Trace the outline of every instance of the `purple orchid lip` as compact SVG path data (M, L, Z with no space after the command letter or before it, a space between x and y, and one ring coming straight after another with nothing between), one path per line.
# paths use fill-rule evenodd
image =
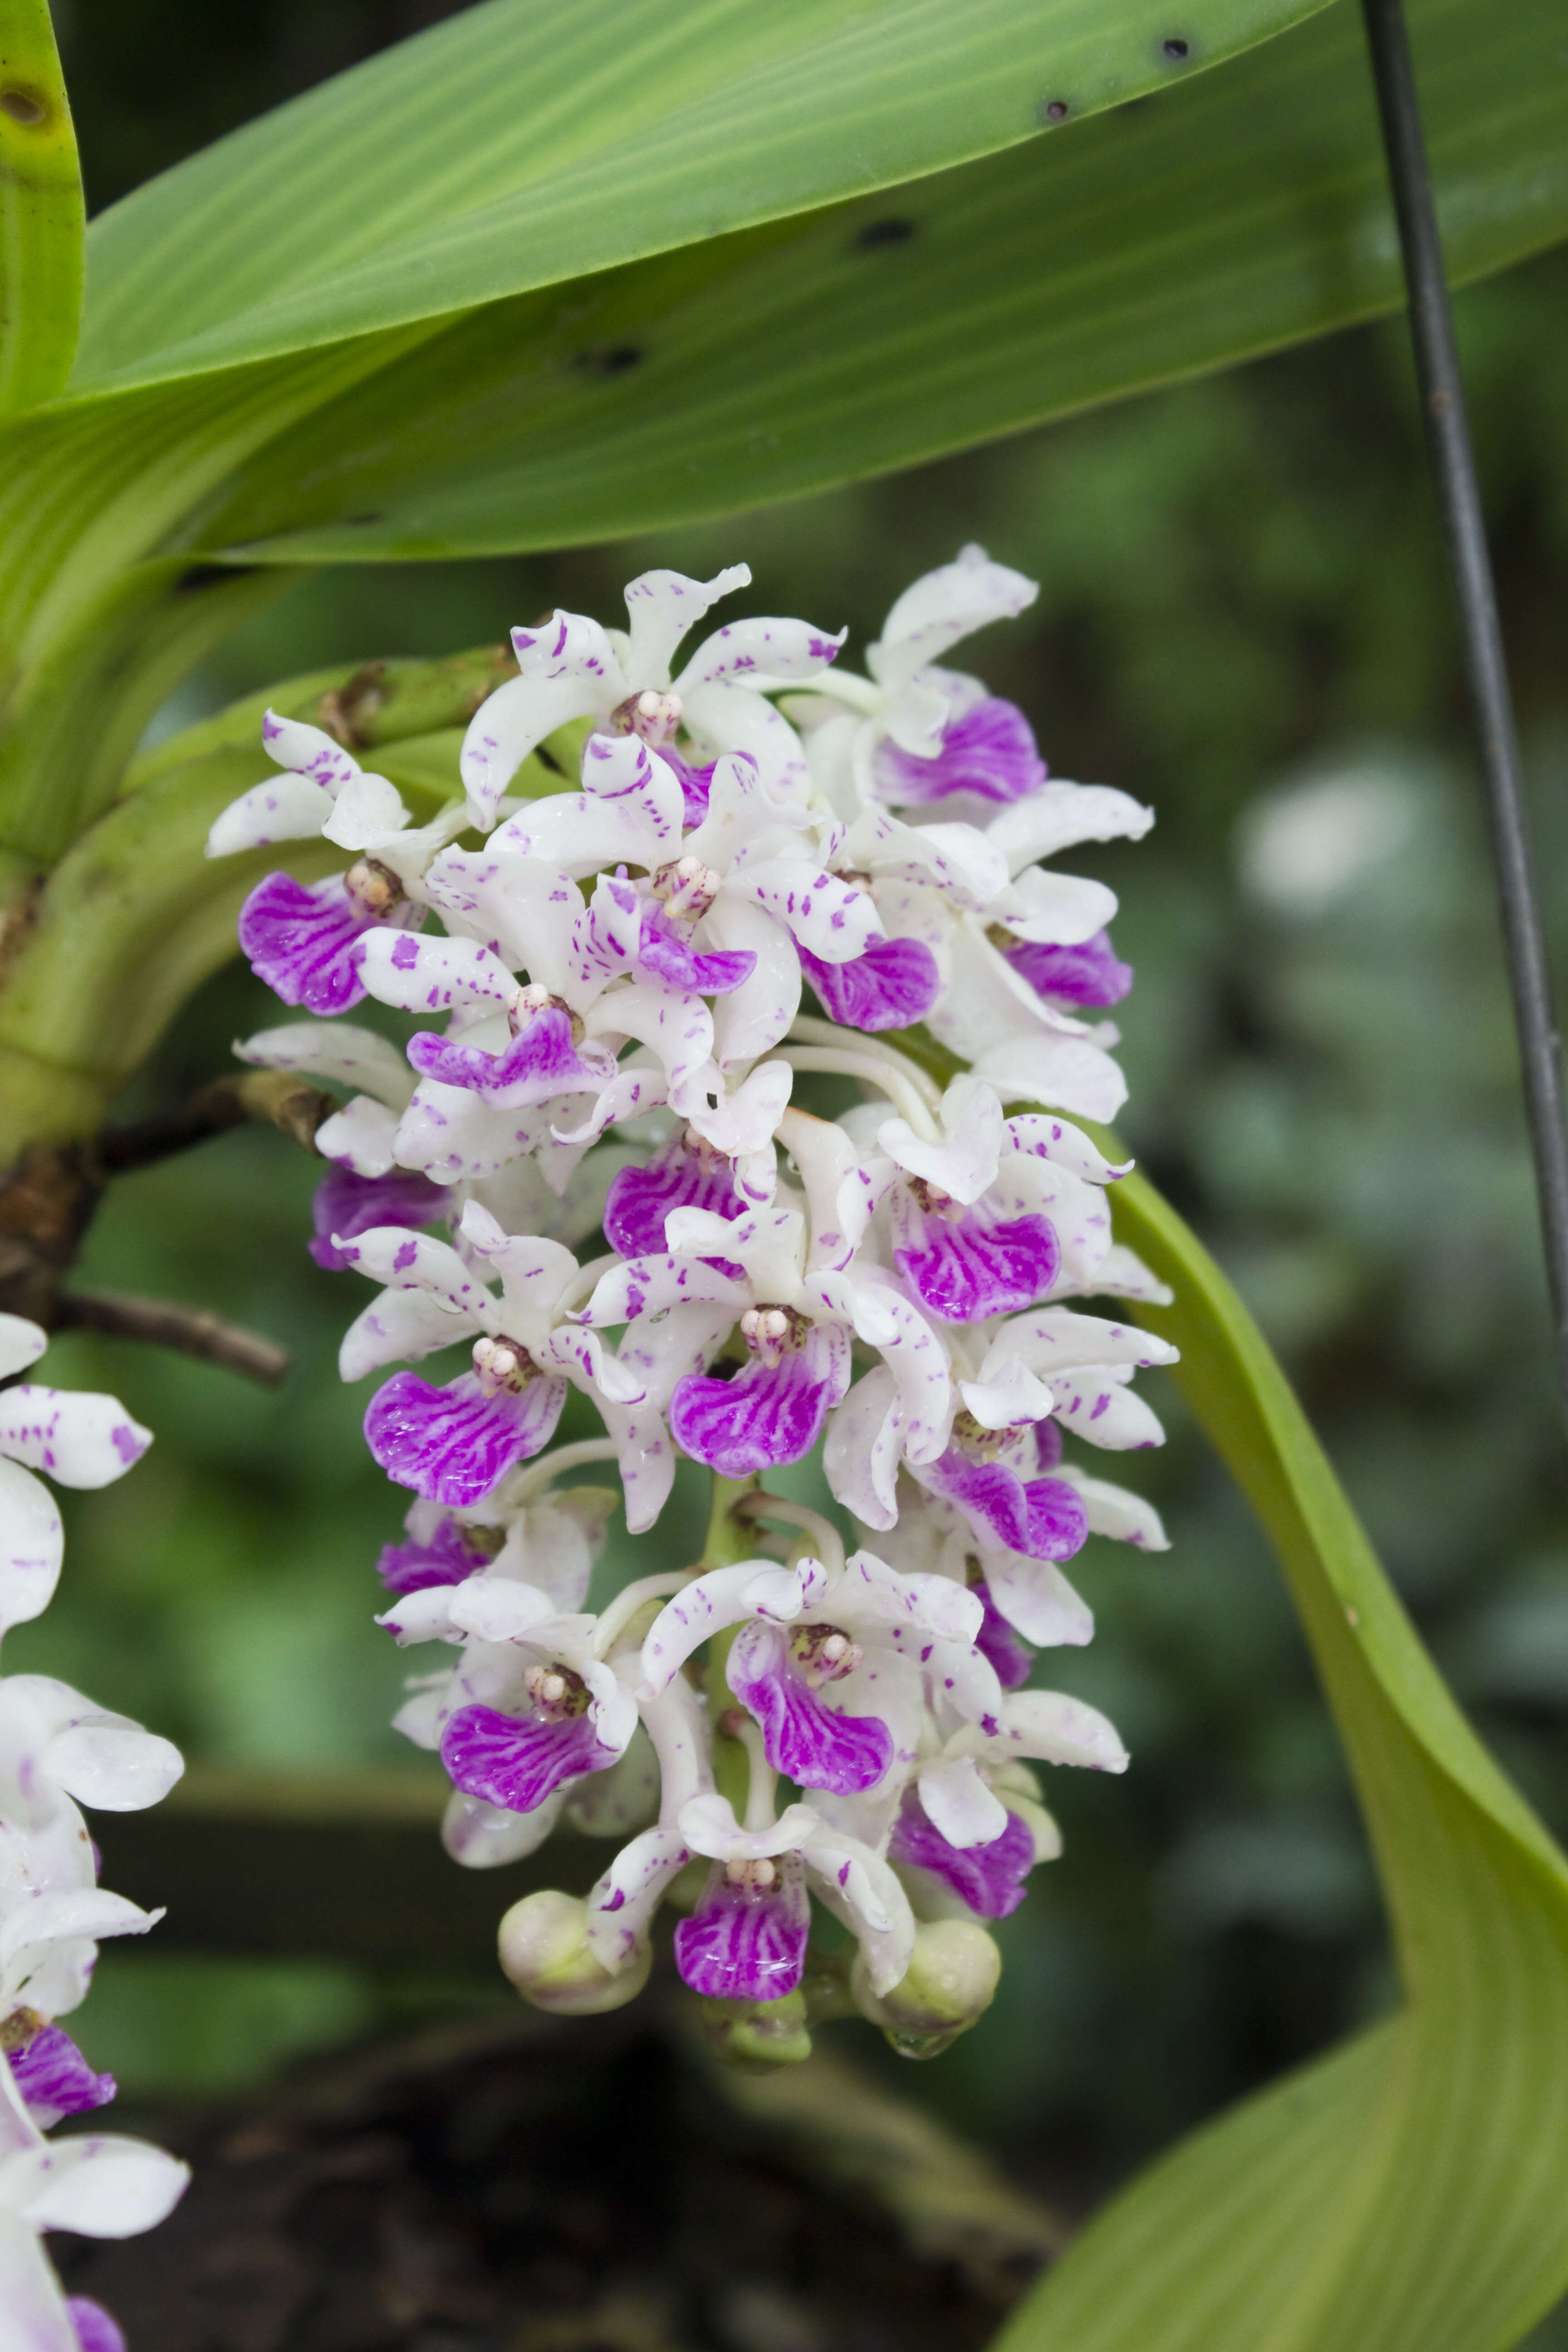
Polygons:
M744 1629L731 1652L727 1671L731 1688L761 1725L768 1763L801 1786L846 1795L864 1791L881 1780L894 1760L894 1738L879 1717L844 1714L826 1702L792 1662L790 1635L755 1622Z
M426 1542L413 1540L384 1547L376 1561L376 1572L386 1590L399 1599L419 1591L461 1583L490 1561L495 1549L480 1531L464 1528L452 1518L444 1518Z
M1124 1000L1133 985L1134 969L1115 956L1108 932L1102 930L1089 941L1068 946L1016 941L1003 948L1004 960L1041 996L1085 1007L1107 1007Z
M1034 1213L1000 1221L981 1202L961 1209L953 1202L945 1213L927 1207L929 1196L918 1183L900 1190L895 1201L895 1265L924 1305L945 1321L965 1323L1030 1307L1047 1295L1059 1272L1060 1252L1055 1230L1044 1216Z
M821 1327L812 1327L803 1345L772 1366L754 1357L728 1381L703 1375L686 1375L675 1387L670 1404L670 1427L683 1452L726 1477L740 1477L765 1468L784 1466L802 1459L817 1441L838 1383L830 1340Z
M8 2061L16 2084L39 2129L47 2130L65 2116L94 2109L112 2101L117 2092L112 2075L94 2073L69 2035L58 2025L47 2023L21 2048L10 2053Z
M703 995L725 995L741 986L755 970L757 960L754 950L700 951L657 909L644 908L637 959L639 969L676 988Z
M550 1440L563 1407L568 1382L563 1376L541 1374L519 1392L487 1393L472 1371L438 1389L409 1371L395 1374L372 1399L364 1417L364 1436L374 1458L394 1480L452 1508L469 1507L486 1496L515 1464L538 1453Z
M522 1813L532 1811L565 1782L614 1763L617 1752L600 1741L592 1715L586 1712L554 1719L537 1715L520 1718L477 1703L456 1711L445 1726L440 1743L440 1760L458 1790L506 1810Z
M603 1227L607 1241L623 1257L633 1259L660 1255L668 1249L664 1221L675 1208L698 1207L733 1221L746 1213L747 1204L735 1189L731 1163L689 1148L684 1137L678 1136L643 1167L625 1167L614 1177L606 1199ZM744 1268L731 1260L704 1260L737 1281L744 1279Z
M676 1927L674 1941L677 1968L686 1984L703 1997L750 2001L778 1999L795 1990L804 1973L810 1910L802 1865L795 1855L777 1859L773 1885L734 1884L725 1864L716 1862L696 1911ZM766 1865L741 1865L747 1877L759 1876Z
M1026 1683L1034 1665L1034 1651L998 1610L987 1583L981 1580L973 1588L982 1601L984 1614L974 1645L994 1669L1004 1691L1016 1690Z
M1028 720L1017 707L1000 698L987 697L946 726L937 757L928 760L906 752L888 740L879 743L874 755L874 775L882 796L891 804L920 805L965 793L999 804L1019 801L1045 782L1049 772L1040 757Z
M922 941L900 935L874 942L858 957L840 964L827 964L796 943L801 968L831 1020L864 1033L909 1026L924 1019L941 993L941 976L933 953Z
M71 2295L66 2299L65 2307L74 2331L80 2352L127 2352L126 2339L117 2322L104 2307L89 2298Z
M353 951L361 934L387 919L370 913L351 896L342 877L307 887L281 871L266 877L247 896L238 917L238 943L257 973L286 1004L301 1005L322 1017L340 1013L358 1003L365 994ZM423 921L423 909L409 910Z
M953 1447L920 1473L930 1488L956 1503L977 1530L1016 1554L1055 1562L1071 1558L1088 1538L1087 1517L1080 1498L1066 1482L1042 1477L1025 1482L1012 1467L1000 1460L976 1461Z
M475 1090L486 1099L517 1108L572 1089L597 1088L605 1083L613 1056L584 1057L574 1042L570 1013L553 1003L526 1016L504 1051L498 1055L427 1031L416 1033L410 1040L406 1051L411 1065L423 1075L441 1084Z
M1025 1821L1009 1811L1006 1828L991 1843L963 1850L952 1846L925 1812L915 1790L907 1794L890 1836L889 1859L932 1873L978 1916L994 1919L1010 1916L1024 1900L1027 1874L1035 1861L1034 1839Z
M316 1264L327 1270L343 1270L352 1261L332 1243L334 1234L346 1241L382 1224L419 1228L446 1219L451 1205L452 1192L418 1172L396 1169L384 1177L366 1178L343 1166L334 1165L314 1192L311 1213L315 1237L306 1246Z

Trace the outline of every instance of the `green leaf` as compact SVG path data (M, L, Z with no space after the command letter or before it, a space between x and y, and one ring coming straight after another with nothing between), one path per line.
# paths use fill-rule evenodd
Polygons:
M1163 0L795 0L785 8L746 0L489 1L350 71L163 175L93 225L79 388L205 371L483 303L892 184L1032 138L1061 109L1088 114L1188 73L1298 20L1323 0L1191 0L1175 28Z
M0 0L0 414L50 398L62 388L71 366L81 299L84 202L74 135L47 0Z
M1568 1864L1467 1727L1378 1564L1278 1364L1221 1272L1152 1188L1136 1175L1116 1188L1115 1228L1178 1292L1174 1307L1137 1313L1183 1350L1176 1376L1271 1538L1310 1643L1352 1769L1388 1902L1405 1999L1397 2016L1201 2130L1117 2198L1017 2311L994 2352L1505 2352L1568 2284Z
M187 588L205 560L299 563L548 547L674 524L896 467L1367 315L1398 299L1398 272L1357 15L1343 4L1177 88L886 194L798 215L559 287L204 376L49 406L0 430L0 844L46 865L102 806L162 668L201 648L208 624ZM1473 0L1415 0L1413 14L1453 267L1459 277L1499 267L1568 227L1568 80L1558 63L1560 0L1521 0L1484 24Z
M531 295L458 320L257 450L210 499L180 543L270 561L366 560L559 546L735 510L907 464L1388 310L1403 293L1359 13L1342 5L1180 89L897 193L711 242L561 290ZM1484 18L1472 0L1416 0L1411 10L1452 274L1476 277L1568 233L1568 75L1562 68L1562 0L1521 0Z
M409 339L407 331L82 408L50 406L0 425L0 845L49 866L112 794L153 703L213 640L212 608L236 594L211 565L150 552L176 534L189 511L266 438L330 398ZM263 578L237 599L272 593Z

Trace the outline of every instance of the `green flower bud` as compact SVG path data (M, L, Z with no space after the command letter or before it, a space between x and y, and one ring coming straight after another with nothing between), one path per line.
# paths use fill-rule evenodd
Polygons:
M651 1967L651 1946L646 1946L637 1960L618 1975L611 1975L590 1949L586 1941L587 1906L585 1899L554 1890L541 1890L521 1899L502 1916L498 1937L501 1968L525 2000L543 2010L568 2015L597 2014L626 2005L645 1987Z
M920 1925L910 1966L900 1981L880 1997L873 1991L862 1959L857 1958L852 1977L853 1994L862 2013L883 2028L891 2047L900 2055L919 2060L937 2056L979 2019L993 2000L1001 1971L1001 1954L988 1932L971 1920L943 1919Z
M725 2063L745 2073L766 2073L809 2057L812 2046L805 1993L799 1989L776 2000L750 2001L704 1998L700 2004L704 2030L716 2051Z

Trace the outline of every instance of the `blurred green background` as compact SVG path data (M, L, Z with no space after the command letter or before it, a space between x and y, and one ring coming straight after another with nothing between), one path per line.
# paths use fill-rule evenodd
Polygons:
M164 731L292 670L484 643L556 603L616 619L623 580L652 562L702 572L743 556L756 575L746 605L852 626L852 659L900 586L973 537L1043 583L1032 614L974 646L973 664L1028 710L1056 773L1119 783L1159 809L1147 844L1072 860L1122 893L1117 943L1139 971L1125 1019L1129 1142L1231 1270L1293 1374L1397 1582L1465 1703L1554 1830L1568 1831L1568 1520L1528 1161L1450 605L1402 325L1392 321L864 488L649 541L531 561L340 572L309 579L233 640L159 722ZM1100 1616L1095 1647L1044 1659L1039 1675L1108 1708L1135 1755L1125 1780L1054 1776L1068 1850L1004 1932L1008 1961L995 2011L939 2065L898 2079L1076 2201L1205 2114L1374 2012L1393 1996L1374 1887L1337 1749L1272 1564L1170 1388L1149 1381L1172 1443L1137 1463L1175 1538L1163 1559L1092 1545L1077 1577ZM50 1354L58 1378L117 1388L159 1439L125 1485L75 1503L65 1587L48 1620L7 1643L6 1665L58 1671L216 1763L328 1771L409 1766L386 1722L408 1664L373 1627L373 1559L401 1515L357 1438L364 1395L336 1383L335 1340L362 1299L304 1255L312 1167L279 1136L246 1132L118 1184L91 1237L81 1278L206 1303L287 1342L296 1369L276 1395L172 1358L70 1338ZM1462 295L1458 311L1560 970L1568 954L1568 257L1558 254ZM57 6L94 207L249 115L447 11L384 0L74 0ZM431 2000L500 1999L494 1983L432 1989L335 1966L202 1962L154 1948L108 1953L82 2039L133 2090L220 2089ZM189 1009L135 1099L170 1101L225 1066L229 1041L276 1016L267 993L235 966ZM692 1529L673 1511L655 1541L686 1558Z

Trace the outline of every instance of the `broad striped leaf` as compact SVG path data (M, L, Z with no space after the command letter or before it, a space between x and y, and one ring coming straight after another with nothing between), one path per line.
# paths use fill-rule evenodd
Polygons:
M1192 72L1310 14L1323 0L1184 0L1179 25L1157 0L793 0L786 8L737 0L486 0L240 131L132 195L94 225L79 383L82 389L207 370L469 307L816 206L1028 140L1060 117L1079 117Z
M1375 314L1401 299L1399 267L1358 10L1347 4L1155 100L878 197L710 244L459 320L254 454L199 518L195 543L278 561L363 560L555 546L731 510L885 470ZM1489 20L1468 0L1415 0L1411 9L1452 272L1473 278L1568 233L1568 94L1561 0L1518 0Z

